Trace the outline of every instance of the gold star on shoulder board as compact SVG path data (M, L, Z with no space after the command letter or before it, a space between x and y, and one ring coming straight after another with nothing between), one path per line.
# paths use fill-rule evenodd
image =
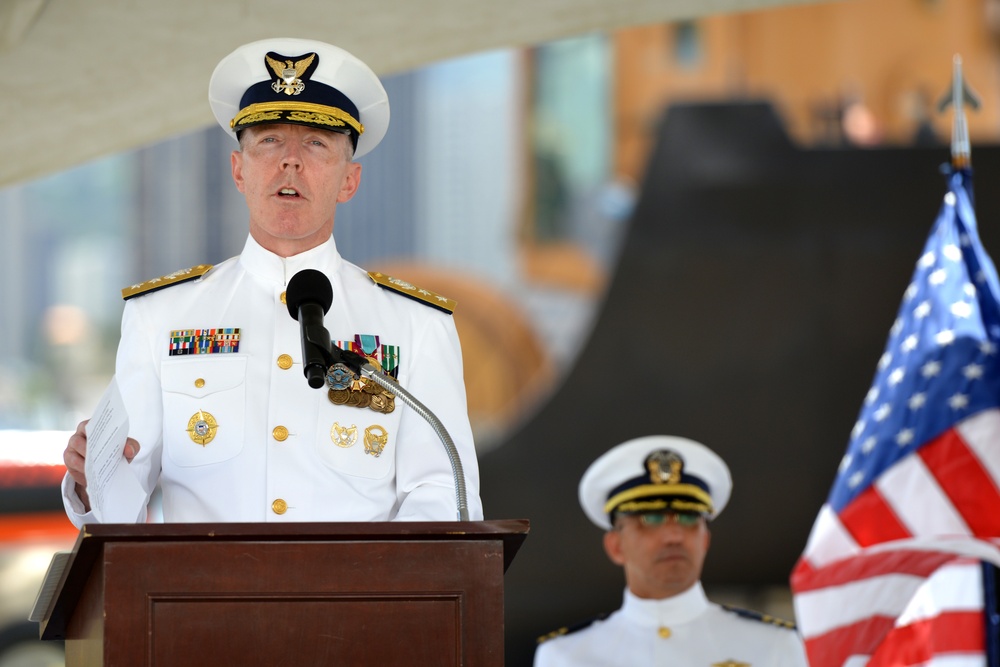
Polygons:
M751 667L750 663L746 663L732 660L728 660L723 662L713 663L712 667Z
M419 288L403 280L377 272L368 272L369 277L379 286L438 309L450 314L454 312L457 303L453 300L425 289Z
M201 278L212 269L212 265L204 264L179 271L122 289L122 298L126 300L175 285Z

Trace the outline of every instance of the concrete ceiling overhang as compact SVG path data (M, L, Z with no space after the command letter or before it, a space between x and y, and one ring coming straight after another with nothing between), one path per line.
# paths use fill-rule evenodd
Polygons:
M128 150L214 123L207 101L207 83L216 63L239 44L267 37L290 36L323 39L355 53L380 74L392 74L468 53L506 47L520 47L592 31L808 2L813 0L375 0L362 3L345 3L328 0L290 0L279 3L243 0L0 0L0 117L3 123L0 186L38 177L106 155Z

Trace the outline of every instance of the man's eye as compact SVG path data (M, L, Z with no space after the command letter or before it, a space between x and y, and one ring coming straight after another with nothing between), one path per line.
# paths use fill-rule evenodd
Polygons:
M666 515L657 513L648 513L640 515L640 523L647 526L658 526L666 523L667 519Z

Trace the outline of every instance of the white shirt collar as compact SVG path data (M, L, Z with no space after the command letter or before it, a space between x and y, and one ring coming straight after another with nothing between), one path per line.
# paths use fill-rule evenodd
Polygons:
M339 268L342 260L337 250L333 236L323 243L307 251L285 258L278 256L263 247L249 234L239 260L242 266L250 273L266 281L285 286L294 274L305 268L312 268L328 273L335 273Z
M621 613L633 623L651 626L668 626L689 622L707 610L710 604L699 581L686 591L675 596L658 600L639 598L626 588Z

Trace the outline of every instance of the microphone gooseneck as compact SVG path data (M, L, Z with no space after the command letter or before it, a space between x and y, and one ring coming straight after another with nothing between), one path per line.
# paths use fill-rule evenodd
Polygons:
M373 365L366 363L361 368L362 375L397 396L407 405L416 412L434 429L446 451L451 465L455 487L458 516L459 521L469 521L469 514L464 471L459 454L452 439L439 418L390 376L376 369Z

